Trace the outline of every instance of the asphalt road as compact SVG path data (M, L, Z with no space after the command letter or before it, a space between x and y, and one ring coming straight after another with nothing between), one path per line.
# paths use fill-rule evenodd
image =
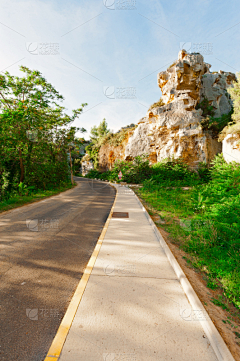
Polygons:
M80 178L74 178L78 185L73 189L37 203L18 208L4 214L0 215L0 291L0 317L1 321L0 330L0 360L5 361L42 361L45 357L79 281L91 255L110 211L115 197L115 190L107 184Z

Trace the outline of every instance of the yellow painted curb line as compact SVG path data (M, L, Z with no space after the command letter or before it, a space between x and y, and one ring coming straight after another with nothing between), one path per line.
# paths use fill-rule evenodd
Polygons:
M59 327L55 337L51 345L47 355L44 361L57 361L59 358L64 344L72 323L77 310L81 300L88 281L96 260L98 255L106 233L112 216L113 211L117 198L117 194L118 192L116 188L116 196L110 212L107 220L102 231L94 250L81 279L73 296Z

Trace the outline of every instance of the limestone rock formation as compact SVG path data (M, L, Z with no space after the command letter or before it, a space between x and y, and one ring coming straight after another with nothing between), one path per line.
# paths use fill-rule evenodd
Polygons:
M94 169L94 166L92 161L90 160L85 160L87 161L82 161L81 166L81 173L83 176L87 175L90 170Z
M167 158L180 158L194 169L198 167L199 162L210 162L216 154L222 152L222 144L212 137L210 132L203 131L201 123L204 118L202 109L196 109L197 105L206 98L214 109L216 118L228 113L231 109L231 100L227 91L228 87L232 86L233 81L237 81L235 74L228 72L210 72L211 65L204 62L203 56L198 53L194 53L188 54L184 49L178 53L178 59L165 71L158 73L158 84L162 92L162 102L155 103L147 113L145 117L140 120L137 127L129 132L128 135L122 143L116 147L109 145L102 146L99 153L99 166L100 170L106 170L111 168L116 160L131 159L139 155L148 154L151 164Z
M179 52L177 61L165 71L158 74L158 84L161 89L162 93L162 98L165 104L168 104L172 102L178 102L177 106L183 109L189 110L193 110L200 99L200 95L201 83L202 75L209 71L210 65L204 62L203 56L200 54L189 54L184 50Z
M203 75L202 78L201 98L200 101L203 101L204 97L208 99L209 102L213 107L215 111L215 117L220 117L221 115L229 113L231 110L232 104L229 93L227 92L227 88L231 86L233 81L238 81L234 73L221 71L218 73L208 73Z
M165 71L158 74L158 84L162 92L162 98L165 105L149 110L145 118L141 119L133 134L129 139L125 149L125 159L130 159L138 155L149 153L149 160L153 163L169 157L179 158L188 163L191 167L196 168L199 162L210 162L214 155L221 152L221 144L208 133L202 130L200 123L203 118L201 109L196 110L196 105L206 97L215 110L215 117L219 117L223 114L228 113L231 109L231 102L226 90L236 78L235 74L220 71L219 73L211 73L210 70L211 65L204 62L203 56L197 53L189 54L184 50L179 52L178 60Z
M224 138L223 143L223 156L226 162L235 162L240 163L240 136L237 134L229 134Z

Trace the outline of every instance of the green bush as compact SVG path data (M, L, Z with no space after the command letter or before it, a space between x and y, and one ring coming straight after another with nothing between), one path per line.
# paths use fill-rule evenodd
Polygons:
M152 182L157 186L163 186L161 187L170 186L175 186L173 187L182 186L190 186L194 184L199 183L199 178L198 174L190 169L189 166L182 161L178 159L174 160L175 159L166 159L161 162L157 163L152 166L152 170L153 174L151 178Z
M210 105L209 101L205 96L204 98L201 102L197 104L196 109L201 109L203 113L202 114L203 117L208 117L206 116L213 117L215 113L213 106Z
M185 245L186 250L198 256L202 263L207 266L209 274L214 276L220 280L223 286L225 294L236 306L240 308L240 299L239 295L240 283L240 273L239 269L240 255L240 165L234 162L229 164L225 162L222 155L215 156L215 158L210 169L211 178L208 184L196 187L193 191L192 198L192 205L195 209L195 218L203 220L200 224L192 221L191 234Z
M136 157L133 161L117 161L114 165L113 169L106 172L101 173L97 171L93 171L93 170L88 173L86 177L91 178L96 178L102 180L115 181L119 181L118 175L121 170L122 174L122 178L121 181L129 183L140 183L149 178L152 174L152 169L149 164L149 162L146 155Z
M201 181L205 183L209 182L211 178L211 172L208 166L205 162L200 162L202 163L199 163L198 171L198 175L199 175Z
M148 111L152 110L154 108L164 106L165 104L162 99L161 97L159 100L160 101L158 101L154 103L149 107Z
M228 124L232 124L232 118L233 108L228 114L224 114L220 117L217 118L212 116L208 117L205 118L201 123L202 129L211 131L213 138L217 138L219 135Z

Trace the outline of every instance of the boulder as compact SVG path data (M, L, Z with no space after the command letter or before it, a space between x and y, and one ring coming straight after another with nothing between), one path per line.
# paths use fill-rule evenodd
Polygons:
M223 143L223 156L226 162L231 162L236 161L234 162L240 163L240 138L239 134L229 134L224 138Z
M92 161L90 160L88 161L82 161L81 166L81 174L84 176L88 174L90 170L94 169L94 166Z

